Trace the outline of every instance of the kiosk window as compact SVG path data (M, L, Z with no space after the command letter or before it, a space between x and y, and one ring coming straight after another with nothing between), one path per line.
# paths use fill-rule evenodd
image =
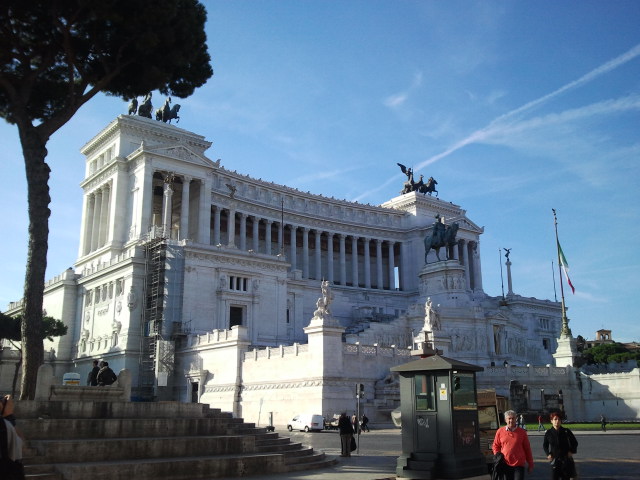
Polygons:
M462 373L453 371L452 380L453 385L452 390L452 403L454 410L476 410L477 408L475 389L475 381L473 373Z
M433 376L429 375L416 375L415 378L416 410L430 411L434 411L436 410L434 382Z

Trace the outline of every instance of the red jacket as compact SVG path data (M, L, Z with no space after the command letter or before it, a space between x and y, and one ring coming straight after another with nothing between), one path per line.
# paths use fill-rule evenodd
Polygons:
M525 430L518 427L513 431L509 431L505 426L497 430L492 447L494 454L501 453L504 455L505 463L510 466L525 466L525 463L528 463L529 467L533 468L533 461L532 452L527 434Z

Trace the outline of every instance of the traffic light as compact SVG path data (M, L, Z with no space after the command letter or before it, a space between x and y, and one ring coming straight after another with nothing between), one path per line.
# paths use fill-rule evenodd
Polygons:
M364 385L361 383L357 384L356 385L356 398L363 398L364 396Z
M456 376L455 378L454 376L454 391L455 391L459 390L461 386L460 383L460 377Z

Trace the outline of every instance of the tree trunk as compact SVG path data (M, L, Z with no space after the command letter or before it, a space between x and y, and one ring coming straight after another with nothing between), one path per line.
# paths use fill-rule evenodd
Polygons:
M34 399L38 369L44 360L44 352L42 336L43 299L48 247L48 224L50 213L49 207L50 199L48 182L51 170L45 161L47 153L46 144L47 139L42 139L34 126L21 124L19 130L25 163L28 192L29 239L24 288L24 311L21 325L23 362L20 399Z
M16 364L13 377L12 384L11 397L14 398L16 397L16 388L17 380L21 365L22 365L22 351L23 350L19 349L20 355L18 362Z

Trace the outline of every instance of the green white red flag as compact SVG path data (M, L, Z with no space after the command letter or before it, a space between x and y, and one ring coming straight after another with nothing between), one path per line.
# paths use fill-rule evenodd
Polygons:
M559 257L562 269L564 273L566 280L568 284L571 288L572 289L572 293L575 294L575 289L570 279L568 274L569 268L569 266L559 242L557 242Z

